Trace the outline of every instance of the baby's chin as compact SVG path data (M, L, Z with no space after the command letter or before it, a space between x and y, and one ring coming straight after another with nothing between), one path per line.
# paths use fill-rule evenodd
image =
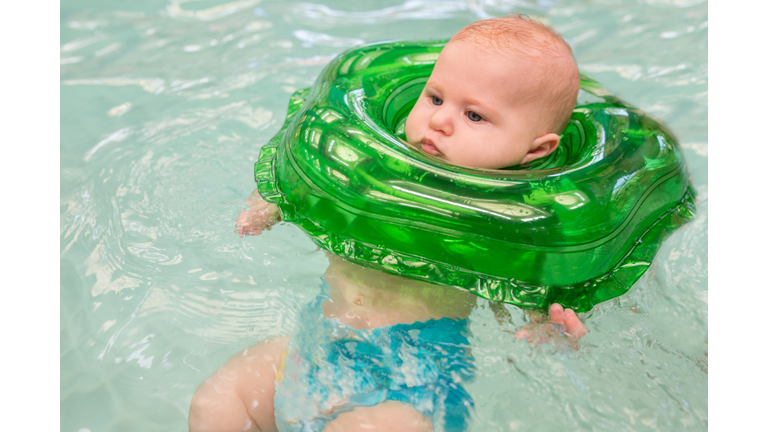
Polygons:
M453 159L447 155L441 158L442 159L450 164L467 168L479 170L501 170L517 164L511 164L501 163L493 161L483 161L469 160Z
M406 141L401 140L409 146L420 152L445 162L449 164L465 168L484 170L498 170L517 165L520 163L507 164L491 161L464 160L449 154L442 153L437 147L433 145L434 150L430 151L429 143L425 144L422 139L416 139L417 134L413 134L409 135L406 128Z

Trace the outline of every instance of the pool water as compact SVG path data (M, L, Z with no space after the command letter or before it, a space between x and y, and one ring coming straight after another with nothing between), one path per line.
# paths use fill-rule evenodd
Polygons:
M61 309L61 431L184 431L190 400L196 386L235 352L268 337L293 333L299 310L317 295L327 260L298 228L283 223L260 237L239 238L232 225L253 187L253 165L261 146L280 128L291 92L311 85L323 66L337 54L356 44L383 40L447 38L471 21L518 12L539 17L564 35L572 45L580 68L619 96L664 121L679 138L698 197L696 219L675 233L661 248L650 270L626 295L600 305L584 316L590 331L577 352L557 350L549 345L531 345L512 336L526 321L523 311L509 306L513 322L499 325L485 300L471 313L470 340L478 369L477 379L467 386L476 403L471 431L623 430L707 430L708 251L707 246L708 135L707 2L695 0L619 0L332 1L320 3L257 0L104 2L71 0L61 3L61 189L60 193Z

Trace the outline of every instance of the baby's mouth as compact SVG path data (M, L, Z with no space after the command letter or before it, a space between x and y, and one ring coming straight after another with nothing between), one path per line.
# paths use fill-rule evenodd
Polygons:
M422 149L427 153L436 156L440 155L441 153L434 144L433 142L428 139L424 138L421 142Z

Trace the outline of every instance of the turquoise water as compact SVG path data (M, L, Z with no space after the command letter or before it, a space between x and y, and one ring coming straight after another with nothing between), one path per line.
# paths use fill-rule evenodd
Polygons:
M578 352L563 352L513 339L514 330L525 323L524 313L511 306L512 324L499 325L485 302L472 313L470 328L479 377L467 387L476 402L472 431L625 430L707 430L708 251L707 246L708 134L707 3L702 1L649 0L643 1L330 1L320 3L241 1L62 2L61 7L61 238L61 431L185 431L188 406L194 387L235 352L268 337L292 333L299 309L316 296L327 260L299 229L283 223L262 236L243 239L234 234L234 221L253 186L253 163L261 146L278 130L293 90L311 85L322 67L338 53L359 43L383 40L447 38L464 25L479 19L521 12L544 19L571 42L580 68L623 98L663 120L680 138L698 196L698 217L666 242L649 271L626 296L598 306L584 318L590 330Z

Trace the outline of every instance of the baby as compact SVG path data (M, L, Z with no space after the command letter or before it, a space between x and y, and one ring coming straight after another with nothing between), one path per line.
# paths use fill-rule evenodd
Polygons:
M477 168L499 169L524 164L548 155L558 147L560 134L568 123L575 105L580 83L579 72L569 47L558 35L541 24L518 17L491 19L477 22L462 29L445 46L421 95L406 121L406 135L409 143L453 164Z
M190 431L393 431L466 431L472 399L461 384L472 379L474 368L467 338L467 320L477 300L468 292L377 272L330 255L322 291L316 300L302 311L296 336L268 339L237 354L202 383L193 396L189 418ZM519 16L479 21L460 30L444 48L425 87L406 122L407 143L449 163L475 168L498 169L525 164L554 152L559 143L559 136L570 118L579 88L579 73L568 44L546 26ZM548 323L539 315L532 315L531 323L517 333L517 337L541 343L554 336L574 342L588 332L573 311L555 304L550 307ZM262 200L255 190L248 204L252 207L241 214L236 223L241 236L258 234L280 220L277 207ZM497 312L507 311L496 305Z

